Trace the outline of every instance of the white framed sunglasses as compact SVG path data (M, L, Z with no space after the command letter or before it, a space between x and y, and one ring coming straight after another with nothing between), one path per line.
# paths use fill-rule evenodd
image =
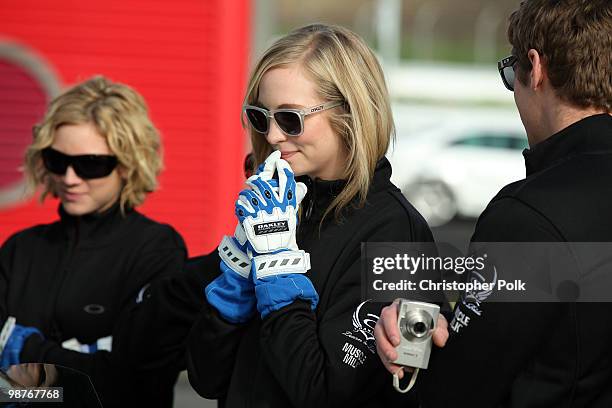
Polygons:
M243 113L251 127L257 132L265 135L269 132L270 126L270 119L273 119L277 124L280 130L286 135L292 137L300 136L304 130L304 119L306 116L321 112L329 109L343 105L345 101L333 101L302 109L284 109L268 110L257 106L247 105L243 105Z

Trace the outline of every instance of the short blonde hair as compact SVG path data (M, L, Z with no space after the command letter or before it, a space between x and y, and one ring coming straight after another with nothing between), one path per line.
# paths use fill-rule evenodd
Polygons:
M119 164L125 171L124 185L120 195L120 203L122 211L127 207L132 208L143 203L147 193L154 191L157 187L157 177L162 167L162 162L159 132L152 123L148 115L148 109L142 96L126 85L112 82L102 76L96 76L71 88L54 99L50 104L42 121L33 127L33 141L26 151L25 160L25 170L27 182L31 192L42 184L43 188L40 198L42 202L49 193L55 196L55 187L52 180L42 162L41 151L53 144L56 130L63 125L72 125L90 123L94 125L100 134L106 138L110 150L118 159Z
M374 53L357 34L345 28L331 25L314 24L296 29L274 43L264 54L255 66L249 81L245 103L254 104L258 101L260 83L265 73L275 68L298 64L316 85L318 95L325 101L344 101L344 106L329 111L331 128L339 135L348 158L344 177L347 182L346 186L330 205L324 216L333 210L338 220L342 210L357 197L357 206L363 206L378 161L384 156L395 133L388 93L382 69ZM273 149L260 134L251 129L251 139L256 163L262 163Z

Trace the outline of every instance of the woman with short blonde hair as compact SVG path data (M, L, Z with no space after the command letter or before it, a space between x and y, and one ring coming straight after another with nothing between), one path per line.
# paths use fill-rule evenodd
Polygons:
M62 125L90 123L105 137L111 152L116 156L125 176L120 198L121 207L135 207L143 203L147 193L154 191L158 186L157 177L162 168L161 147L159 133L148 116L148 109L144 100L140 95L128 86L118 83L114 83L101 76L97 76L70 89L52 101L42 121L33 128L34 142L28 147L25 162L25 168L30 191L42 185L41 201L49 194L57 196L56 187L42 163L42 151L53 143L55 133Z
M5 307L0 314L0 325L4 325L0 342L0 367L4 369L23 362L50 363L75 369L89 375L105 407L145 406L150 407L171 407L178 368L159 365L145 372L132 361L135 353L143 355L148 363L153 364L149 346L153 341L138 328L152 325L152 321L136 321L138 299L145 299L144 289L156 278L180 273L186 257L186 248L180 235L170 226L156 222L139 213L135 207L143 203L146 195L157 187L157 179L161 166L159 134L151 122L144 99L130 87L98 76L72 87L51 102L42 121L34 127L34 138L26 153L25 168L31 189L42 186L41 200L50 195L59 199L59 220L17 232L3 244L0 253L0 303Z

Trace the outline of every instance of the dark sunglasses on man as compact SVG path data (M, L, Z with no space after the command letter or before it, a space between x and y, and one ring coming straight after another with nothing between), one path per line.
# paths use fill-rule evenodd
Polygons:
M42 150L42 157L45 168L50 172L59 175L64 175L70 165L78 177L85 179L93 179L106 177L111 174L116 167L118 163L116 156L91 154L87 155L67 155L49 147Z
M517 61L517 56L511 55L502 59L498 63L498 68L502 81L507 89L514 92L515 70L515 65Z
M304 119L306 116L321 112L344 104L343 101L333 101L302 109L284 109L268 110L257 106L247 105L243 105L243 113L252 128L259 133L265 134L269 133L270 119L274 119L281 131L287 136L296 137L301 135L304 130Z

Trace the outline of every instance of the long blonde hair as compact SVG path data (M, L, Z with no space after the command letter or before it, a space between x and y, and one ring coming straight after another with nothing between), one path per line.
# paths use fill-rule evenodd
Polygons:
M340 136L342 146L347 154L347 167L344 175L346 186L325 211L324 218L333 210L337 220L343 209L357 197L356 206L363 206L378 161L384 156L395 133L388 93L382 69L373 52L358 35L345 28L331 25L315 24L296 29L274 43L263 55L254 68L249 81L245 103L254 104L258 101L260 83L265 73L272 69L297 63L316 85L318 95L325 101L343 101L344 105L329 112L331 128ZM260 134L251 129L251 140L256 163L262 163L273 149Z
M40 185L44 186L40 198L42 202L49 193L55 196L55 187L42 163L41 151L52 145L56 131L60 126L91 123L106 140L112 153L117 156L119 164L125 171L124 185L119 199L122 211L127 207L131 208L142 204L147 193L154 191L157 187L157 177L162 167L161 147L159 134L148 115L148 109L144 100L138 93L126 85L112 82L101 76L96 76L71 88L54 99L50 104L42 121L33 127L33 141L26 151L25 160L25 171L30 193Z

